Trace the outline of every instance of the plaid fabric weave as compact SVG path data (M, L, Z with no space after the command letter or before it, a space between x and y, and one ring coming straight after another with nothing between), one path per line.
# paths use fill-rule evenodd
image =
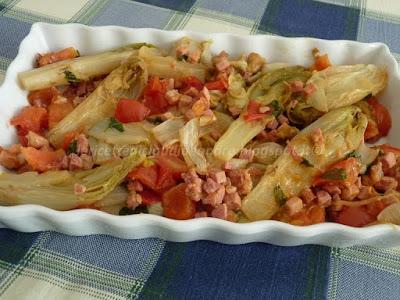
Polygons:
M0 229L0 299L235 299L398 299L400 294L400 251L396 249L384 250L365 247L338 249L319 246L281 247L264 244L252 244L233 246L204 241L185 243L173 243L155 239L123 240L107 236L74 237L48 232L29 234ZM19 43L28 32L33 22L42 21L56 23L76 22L91 25L118 25L132 27L151 27L173 30L188 30L208 32L231 32L239 34L274 34L288 36L309 36L328 39L348 39L370 42L380 41L388 44L395 57L400 57L400 2L392 0L325 0L321 1L299 0L227 0L223 1L207 0L142 0L138 1L118 0L0 0L0 83L7 67L17 53ZM10 101L5 94L2 101Z

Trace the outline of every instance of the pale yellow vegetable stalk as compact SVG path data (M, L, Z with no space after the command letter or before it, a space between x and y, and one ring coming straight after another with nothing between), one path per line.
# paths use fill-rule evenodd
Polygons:
M287 146L284 152L267 170L265 174L258 184L243 201L242 210L251 221L266 219L270 219L279 209L280 205L275 198L275 192L278 186L287 198L296 196L305 188L310 187L316 175L322 170L328 166L344 158L350 152L358 148L363 141L363 137L367 124L367 119L358 107L350 106L331 111L304 129L295 137L290 142L290 147L299 155L310 163L310 166L294 160ZM310 137L312 133L317 128L321 128L325 142L323 149L314 146Z
M134 56L125 63L110 73L99 85L94 92L87 97L87 99L78 106L55 126L48 134L48 138L52 145L58 148L62 143L66 134L77 131L81 132L85 132L95 124L107 117L111 117L114 113L117 103L121 97L136 98L142 91L147 82L148 75L143 61Z

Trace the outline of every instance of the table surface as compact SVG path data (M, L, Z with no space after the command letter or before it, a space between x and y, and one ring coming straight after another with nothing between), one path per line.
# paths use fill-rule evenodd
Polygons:
M0 233L0 299L155 299L159 298L188 299L398 299L400 294L400 249L378 249L367 247L356 247L341 249L310 245L295 247L282 247L257 243L238 246L231 246L205 241L186 243L174 243L156 239L124 240L102 235L82 237L73 237L51 232L28 234L2 229ZM0 0L0 83L3 78L8 65L16 55L20 41L26 36L32 23L39 21L58 23L76 22L91 25L114 25L211 32L231 32L245 34L277 34L287 36L309 36L330 39L347 39L368 42L380 41L387 44L396 58L400 58L400 0L329 0L319 1L297 0L227 0L223 1L205 0L149 0L133 1L111 0ZM3 94L1 101L11 101Z

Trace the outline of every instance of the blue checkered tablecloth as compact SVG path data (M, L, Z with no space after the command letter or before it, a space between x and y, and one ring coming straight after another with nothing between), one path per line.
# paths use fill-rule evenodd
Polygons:
M233 246L204 241L185 243L166 242L158 239L124 240L102 235L81 237L73 237L51 232L28 234L2 229L0 233L0 299L155 299L159 298L180 299L400 299L400 249L378 249L363 247L340 249L317 246L281 247L259 243ZM400 0L328 0L320 1L298 0L143 0L139 1L111 0L0 0L0 83L7 67L16 55L20 41L26 36L33 22L42 21L56 23L76 22L91 25L119 25L131 27L152 27L166 29L181 29L208 32L231 32L245 34L277 34L287 36L309 36L330 39L347 39L368 42L380 41L388 45L395 57L400 58ZM3 96L1 101L11 101Z

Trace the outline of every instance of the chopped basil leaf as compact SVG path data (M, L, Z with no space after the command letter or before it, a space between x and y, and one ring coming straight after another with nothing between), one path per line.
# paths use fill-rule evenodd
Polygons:
M108 128L112 128L117 130L121 132L124 132L124 128L122 123L121 123L117 120L114 118L110 118L110 120Z
M345 170L340 168L334 168L330 170L329 170L323 174L322 175L321 177L324 179L333 180L343 180L347 179L347 174Z
M281 185L276 185L274 188L274 195L275 199L278 203L280 206L284 205L287 199L285 195L280 186Z
M353 157L358 159L362 157L361 156L360 153L355 150L352 151L346 155L346 159L347 158Z
M127 207L120 208L119 215L123 216L126 215L138 214L143 213L148 213L147 206L143 205L140 205L133 210Z
M77 141L75 138L69 145L67 150L67 154L76 153L77 153Z
M75 74L70 71L66 70L65 72L64 70L65 79L70 83L77 83L81 81L75 76Z
M278 100L273 100L271 103L271 105L273 109L272 115L275 115L273 116L278 117L282 112L282 108Z
M302 162L301 160L301 164L302 164L308 167L313 167L313 164L309 161L307 159L303 158Z

